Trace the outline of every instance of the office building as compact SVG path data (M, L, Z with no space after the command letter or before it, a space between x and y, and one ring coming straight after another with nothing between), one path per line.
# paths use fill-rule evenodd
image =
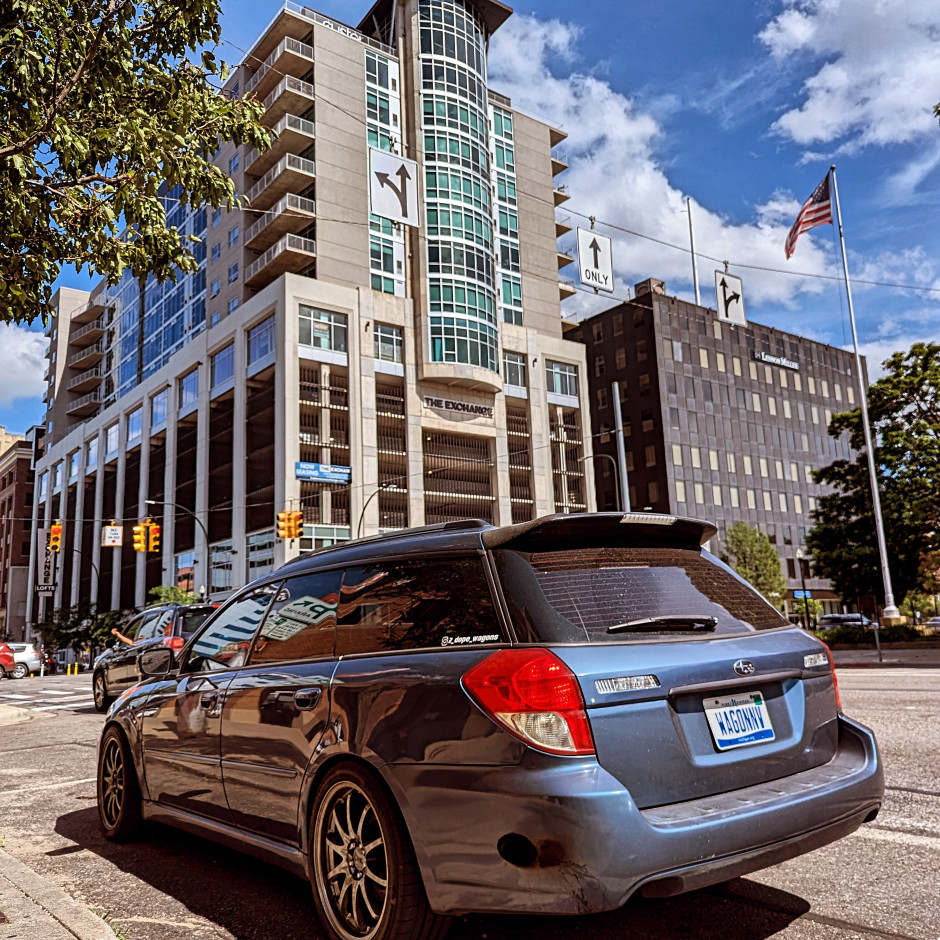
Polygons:
M0 427L0 522L0 638L7 636L16 641L25 639L26 610L28 587L27 577L30 553L30 532L33 500L32 445L25 437L10 434Z
M50 335L45 452L37 464L36 528L61 517L71 551L62 554L55 605L86 595L111 608L143 603L151 586L187 582L217 597L305 548L388 529L473 517L503 524L548 513L593 510L593 482L582 461L589 427L584 347L563 337L559 301L573 291L558 275L570 258L559 253L556 238L568 229L554 211L568 196L555 178L567 165L556 149L565 133L514 110L510 101L487 87L486 43L512 11L495 0L379 0L355 29L290 2L278 11L229 80L226 91L264 102L264 122L278 135L265 153L225 144L214 157L250 200L250 209L231 211L182 206L169 191L169 223L200 238L199 270L172 283L139 285L129 277L90 293L60 289ZM400 167L371 188L400 193L404 214L407 186L419 186L419 226L413 227L370 212L370 152ZM128 525L148 515L162 526L160 553L130 551ZM276 512L301 508L304 537L291 543L275 539ZM124 548L101 547L101 528L112 520L124 524Z
M619 383L629 500L632 509L688 515L713 521L720 531L710 548L720 554L728 527L739 519L765 533L779 553L791 604L794 591L809 590L828 612L841 609L827 581L814 576L807 562L796 557L812 524L810 514L826 489L812 482L811 471L839 459L855 459L846 434L834 439L827 430L831 414L858 406L858 386L854 357L843 350L756 323L735 323L719 318L716 311L668 296L663 281L651 279L636 285L634 299L566 328L566 337L583 342L587 350L595 456L593 460L599 509L613 509L618 505L617 454L612 384Z

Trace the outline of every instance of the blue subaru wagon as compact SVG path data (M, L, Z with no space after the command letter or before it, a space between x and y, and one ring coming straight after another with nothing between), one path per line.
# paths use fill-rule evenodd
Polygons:
M787 622L765 599L702 547L717 531L708 523L658 514L555 515L507 528L471 521L435 525L347 543L305 555L243 589L212 615L180 651L160 646L138 654L142 681L110 706L99 747L98 802L101 824L108 839L131 839L147 819L179 826L298 872L310 881L319 918L333 940L428 940L442 936L452 915L471 911L576 914L616 909L635 893L666 897L752 872L830 843L876 817L884 794L883 774L872 732L842 715L832 659L823 643Z

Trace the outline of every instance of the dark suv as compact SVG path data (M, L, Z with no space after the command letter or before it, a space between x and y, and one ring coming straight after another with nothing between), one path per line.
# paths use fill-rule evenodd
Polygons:
M162 821L242 849L307 877L326 935L335 940L426 940L443 936L450 915L471 911L572 914L616 909L637 891L660 898L743 875L834 841L875 817L883 800L883 774L873 734L842 714L829 652L819 640L789 623L742 579L701 547L717 530L697 520L642 513L558 515L504 528L473 521L435 525L331 547L304 556L238 591L180 651L159 647L139 655L143 683L111 707L99 747L97 807L108 839L131 839L144 819Z
M153 646L163 646L180 650L211 613L218 608L218 604L195 604L191 605L165 605L147 608L129 620L120 631L132 644L117 640L114 646L100 655L96 660L93 669L93 691L95 708L103 713L117 695L140 680L137 668L137 657L140 652Z

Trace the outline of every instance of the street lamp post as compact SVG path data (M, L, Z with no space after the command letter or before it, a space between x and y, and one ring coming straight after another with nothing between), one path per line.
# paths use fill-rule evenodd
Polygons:
M203 533L205 544L205 569L203 575L211 593L210 551L208 530L203 522L199 519L195 512L187 507L172 501L147 499L143 502L147 505L152 505L171 506L184 512L191 516ZM202 600L206 600L207 594L205 584L202 588ZM194 589L196 580L194 573L193 582Z
M623 511L617 463L612 455L601 452L594 453L577 458L577 462L583 462L589 459L594 459L598 457L603 457L611 461L613 468L613 474L616 502L616 511Z
M370 495L366 500L360 513L357 524L356 533L356 538L360 538L361 528L363 523L366 510L371 501L383 490L388 488L406 477L398 477L393 479L382 482L378 486Z
M805 629L809 632L809 618L805 577L803 564L804 554L801 548L797 548L796 557L798 563L804 603L804 609L803 609Z

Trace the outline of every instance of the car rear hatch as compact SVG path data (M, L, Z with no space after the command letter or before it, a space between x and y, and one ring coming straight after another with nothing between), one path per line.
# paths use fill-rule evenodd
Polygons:
M826 763L835 753L838 736L836 698L826 647L788 622L741 578L699 546L715 532L708 524L668 517L604 515L553 518L490 545L518 641L547 646L573 670L583 692L599 763L628 789L640 809L688 800L778 779Z

